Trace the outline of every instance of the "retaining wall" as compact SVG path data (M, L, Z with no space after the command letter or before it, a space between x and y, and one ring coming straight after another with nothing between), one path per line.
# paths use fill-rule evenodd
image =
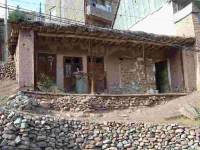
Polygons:
M198 128L189 128L173 124L171 125L154 125L139 123L134 123L128 124L111 122L102 124L92 123L62 119L58 119L46 116L34 117L17 113L15 112L0 111L0 149L5 150L67 150L71 149L75 150L84 149L95 149L99 150L103 149L112 150L119 150L123 149L132 150L142 150L147 149L151 150L155 149L170 150L175 149L179 150L194 149L199 147L200 143L200 133Z
M54 109L54 110L75 111L108 111L120 109L127 109L132 107L136 107L145 106L150 107L164 103L179 97L181 96L185 96L187 94L182 93L178 94L150 94L144 95L146 94L122 95L78 95L56 94L48 93L34 92L30 92L24 91L23 93L28 96L34 98L38 99L39 102L41 106Z

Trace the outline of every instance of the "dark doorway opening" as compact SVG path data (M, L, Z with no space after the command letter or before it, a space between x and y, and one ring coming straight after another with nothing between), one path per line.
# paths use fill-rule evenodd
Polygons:
M77 72L81 72L83 71L82 58L80 57L64 57L64 87L66 92L69 93L75 93L76 91L76 80L75 75Z
M168 71L168 66L167 61L161 61L163 62L159 62L155 64L156 72L156 83L157 89L159 92L160 93L165 93L170 91Z
M48 78L54 82L55 84L56 82L56 55L54 54L39 53L38 55L37 68L37 82L39 82L46 79L47 78Z

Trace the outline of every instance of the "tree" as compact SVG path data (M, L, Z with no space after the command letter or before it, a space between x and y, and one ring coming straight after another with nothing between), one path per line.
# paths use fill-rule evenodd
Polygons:
M26 21L26 16L24 12L20 10L19 6L17 6L17 9L13 11L9 14L8 20L11 22L19 22Z

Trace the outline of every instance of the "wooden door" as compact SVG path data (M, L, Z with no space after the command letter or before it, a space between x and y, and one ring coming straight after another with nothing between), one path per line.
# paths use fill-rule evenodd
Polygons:
M64 64L63 62L64 66L63 65L64 69L64 87L66 92L75 93L76 91L76 79L74 75L75 72L78 72L83 70L82 59L81 57L64 57Z
M94 82L95 92L100 93L104 92L104 91L106 88L106 83L105 85L106 78L104 68L104 58L102 57L97 57L93 58L93 59L92 61L90 57L88 57L88 65L87 69L88 67L89 81L89 88L91 92L91 78L93 73L94 75Z
M40 81L41 77L44 75L48 77L55 82L56 82L56 55L54 54L50 54L40 53L38 54L37 69L37 81Z

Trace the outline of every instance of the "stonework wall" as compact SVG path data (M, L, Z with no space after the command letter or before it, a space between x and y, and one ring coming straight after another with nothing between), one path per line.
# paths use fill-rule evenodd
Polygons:
M52 101L43 101L47 107L47 105L54 110L60 111L71 111L73 112L82 111L90 112L105 111L119 110L122 109L135 108L142 107L140 106L152 107L156 105L163 104L173 99L179 97L177 96L172 96L154 95L151 95L147 96L69 96L61 97L57 99L53 99Z
M61 110L64 111L89 111L93 112L98 111L109 111L123 109L133 108L137 108L143 106L150 107L168 102L176 98L187 95L185 94L149 94L141 95L143 94L127 95L78 95L56 94L50 93L36 92L32 92L24 91L22 92L27 98L24 99L30 98L31 99L35 99L39 102L41 107L42 107L59 111ZM19 96L16 96L14 101L16 106L19 102L19 107L22 101L18 102Z
M0 64L0 80L7 79L15 80L16 78L16 69L15 62L11 61L12 62L9 62L5 64Z
M59 150L64 149L69 150L98 149L123 150L121 149L127 150L138 149L136 150L153 149L170 149L168 150L177 149L185 150L190 149L198 149L200 145L200 135L199 128L190 128L174 124L168 125L145 124L141 123L128 123L130 124L112 122L104 123L92 123L75 120L68 120L61 118L60 119L47 116L31 116L14 112L5 111L1 110L0 113L0 149L5 150L29 150L27 149L34 150Z
M23 87L33 87L34 85L34 35L33 31L29 31L25 32L26 31L20 31L19 36L18 43L16 51L15 59L16 65L16 77L20 88Z
M120 66L121 70L121 82L122 86L132 86L133 90L135 87L135 91L144 93L151 89L156 89L155 72L155 64L154 64L152 59L145 60L142 58L139 57L135 59L125 59L121 60Z

